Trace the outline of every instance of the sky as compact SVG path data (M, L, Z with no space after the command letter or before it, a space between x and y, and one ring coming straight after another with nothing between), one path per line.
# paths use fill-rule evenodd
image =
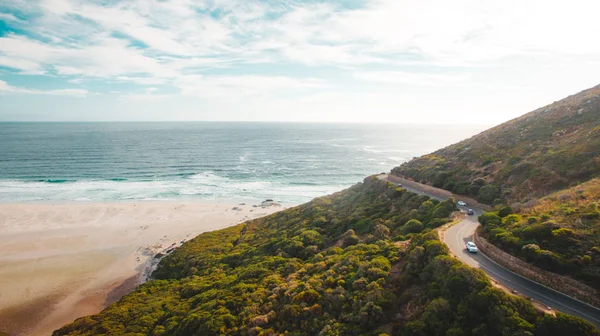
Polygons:
M150 121L175 120L355 122L493 124L505 121L600 83L600 45L598 41L600 0L412 0L309 0L254 1L248 0L0 0L0 121Z

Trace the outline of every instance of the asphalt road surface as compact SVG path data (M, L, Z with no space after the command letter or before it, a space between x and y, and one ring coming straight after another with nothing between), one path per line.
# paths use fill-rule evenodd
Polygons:
M479 225L477 217L483 213L482 209L472 208L476 214L467 217L462 221L446 230L444 236L444 241L454 255L462 261L470 266L482 269L492 278L504 286L555 310L568 314L580 317L592 323L600 328L600 309L587 304L551 289L514 273L492 261L481 252L475 253L469 253L466 249L466 242L471 241L474 231ZM415 188L402 187L419 194L427 194ZM458 207L467 212L469 206L464 207ZM428 195L440 200L442 198ZM388 180L389 182L396 183Z

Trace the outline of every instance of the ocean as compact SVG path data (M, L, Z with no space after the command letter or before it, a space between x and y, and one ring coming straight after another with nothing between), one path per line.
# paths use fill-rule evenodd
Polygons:
M357 124L265 123L221 122L133 122L129 123L0 123L0 202L67 201L182 200L208 200L230 202L259 202L269 198L287 205L297 204L343 189L363 180L368 175L387 171L413 157L422 155L480 132L487 127L461 125L445 126Z

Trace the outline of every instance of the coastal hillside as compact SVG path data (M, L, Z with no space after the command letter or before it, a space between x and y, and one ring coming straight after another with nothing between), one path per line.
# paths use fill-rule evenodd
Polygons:
M600 290L600 179L595 179L574 187L554 193L539 200L530 202L528 206L513 210L507 207L502 208L497 211L484 214L480 218L483 228L482 233L491 242L506 251L541 268L557 273L569 275L595 288Z
M466 266L450 256L435 229L449 221L455 208L453 199L441 202L415 194L370 176L362 183L330 196L318 198L306 204L236 226L203 234L185 243L162 261L151 280L97 315L84 317L56 331L53 335L373 335L600 335L592 325L580 319L558 313L554 316L538 312L528 301L508 295L493 286L483 272Z
M471 138L439 150L431 154L416 158L392 170L392 174L435 186L463 195L468 195L488 204L503 203L523 203L558 190L570 187L600 175L600 86L596 86L490 129Z

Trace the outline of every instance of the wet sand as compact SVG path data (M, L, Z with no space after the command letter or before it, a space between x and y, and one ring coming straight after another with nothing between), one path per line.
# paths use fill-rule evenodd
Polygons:
M136 287L148 272L151 258L156 254L206 231L211 231L279 211L281 207L262 208L253 206L203 202L133 202L129 203L80 203L58 204L39 203L25 204L0 204L0 332L6 332L10 335L49 335L54 330L79 317L96 313Z

